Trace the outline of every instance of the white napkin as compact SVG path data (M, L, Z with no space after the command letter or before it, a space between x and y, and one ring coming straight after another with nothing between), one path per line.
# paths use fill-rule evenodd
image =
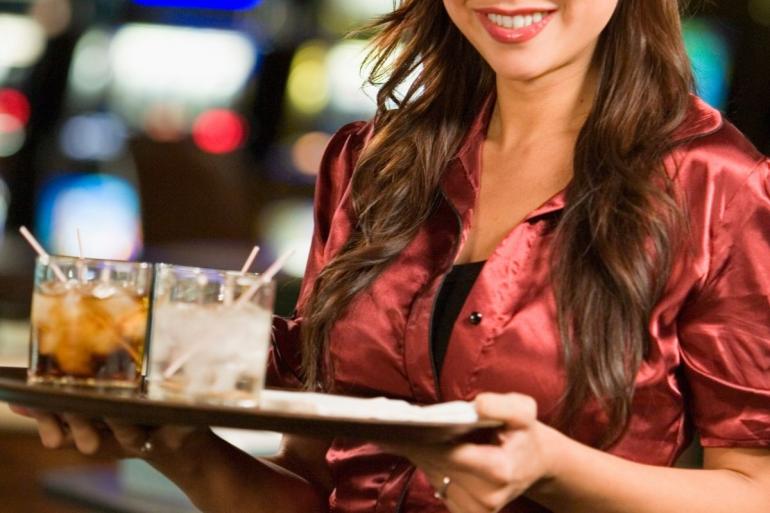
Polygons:
M402 422L462 424L478 422L478 416L472 403L461 401L450 402L427 406L418 406L402 400L395 400L382 397L372 398L360 398L327 394L271 390L263 390L260 401L260 410L334 417Z

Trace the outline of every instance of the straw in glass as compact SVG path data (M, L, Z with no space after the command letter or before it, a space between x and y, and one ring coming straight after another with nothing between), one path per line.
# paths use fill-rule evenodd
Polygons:
M263 272L253 284L240 296L236 302L236 306L241 306L250 301L260 288L270 282L280 271L288 260L295 253L295 249L290 249L282 254L267 270Z
M224 299L225 306L232 304L235 290L232 281L232 275L228 275L225 282ZM244 275L252 266L260 250L259 246L255 244L240 271L240 275Z
M282 254L264 273L263 272L255 282L236 302L234 306L239 307L249 300L261 287L268 283L280 270L284 266L286 261L295 253L293 249ZM169 379L192 357L201 350L203 349L203 343L199 342L192 346L175 360L170 363L163 372L164 379Z
M42 246L25 226L21 226L19 230L21 234L39 256L45 264L49 265L56 276L62 283L66 283L68 280L59 266L55 263L50 261L50 255L44 250Z

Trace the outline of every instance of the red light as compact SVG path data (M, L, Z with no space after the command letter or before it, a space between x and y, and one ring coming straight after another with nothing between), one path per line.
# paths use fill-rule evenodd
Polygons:
M243 117L233 111L225 109L215 109L202 113L193 124L192 135L195 142L202 150L215 154L223 154L231 152L240 147L245 140L247 124Z
M31 110L29 101L24 94L14 89L6 88L0 90L0 114L6 114L18 120L22 125L26 125L29 120Z
M18 132L22 132L24 128L20 120L12 115L0 112L0 135L17 133Z

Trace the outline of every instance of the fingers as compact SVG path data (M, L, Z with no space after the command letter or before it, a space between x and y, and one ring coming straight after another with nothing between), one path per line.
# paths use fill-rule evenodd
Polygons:
M508 427L514 429L522 429L530 426L536 422L537 418L537 402L532 398L525 395L512 393L508 394L501 394L485 393L476 397L475 402L475 407L480 418L494 420L499 420L505 422Z
M469 480L468 476L451 472L448 474L443 474L432 471L426 471L426 475L434 489L443 493L443 497L440 498L452 513L487 513L495 508L484 503L482 498L490 495L485 488L479 489L475 480ZM448 486L444 486L444 477L450 478Z
M36 419L38 426L38 433L43 446L50 449L58 449L70 446L71 440L69 436L69 430L56 415L40 411L29 410L31 418Z
M454 447L437 445L433 446L391 446L392 452L408 458L419 467L429 472L438 474L441 470L466 473L470 475L479 475L486 480L494 477L485 475L485 470L504 468L509 461L497 447L493 446L469 444L463 444ZM494 482L501 481L495 477Z
M130 424L111 419L106 419L105 422L112 432L118 444L127 452L137 456L142 454L142 448L151 436L147 429L134 424Z
M92 456L97 455L102 447L102 434L93 423L89 420L80 416L71 414L64 414L63 419L69 426L75 445L80 452L86 455Z

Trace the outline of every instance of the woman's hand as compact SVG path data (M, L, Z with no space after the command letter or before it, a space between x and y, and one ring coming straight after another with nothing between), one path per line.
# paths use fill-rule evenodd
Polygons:
M425 473L436 491L437 498L442 498L452 513L481 513L496 512L521 495L535 483L550 477L554 471L555 447L559 437L558 433L537 421L537 406L532 398L518 394L482 394L474 401L480 418L503 421L506 427L498 434L498 445L471 444L426 446L408 445L385 445L388 450L406 457Z
M46 448L55 449L74 447L85 455L109 458L136 458L151 459L167 457L181 450L190 437L208 434L208 430L186 427L168 426L152 428L139 426L115 420L96 421L74 414L57 414L14 405L9 405L13 412L36 420L41 441Z

